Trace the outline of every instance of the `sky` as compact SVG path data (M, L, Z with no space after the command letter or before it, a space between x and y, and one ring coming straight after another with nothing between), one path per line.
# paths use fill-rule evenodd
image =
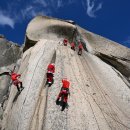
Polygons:
M0 0L0 34L2 34L10 41L12 41L21 45L23 44L27 26L31 19L35 17L37 15L45 15L62 19L75 21L77 24L87 30L97 34L114 41L119 43L130 48L130 0Z

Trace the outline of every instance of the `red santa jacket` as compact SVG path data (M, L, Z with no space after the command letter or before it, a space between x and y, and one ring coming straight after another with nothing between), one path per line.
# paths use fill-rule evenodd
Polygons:
M55 72L55 65L51 63L51 64L48 65L47 71L53 73Z
M68 88L68 90L70 86L70 82L66 79L62 79L62 85L63 83L62 88Z
M18 79L16 78L22 76L20 74L12 73L11 76L12 81L14 81Z

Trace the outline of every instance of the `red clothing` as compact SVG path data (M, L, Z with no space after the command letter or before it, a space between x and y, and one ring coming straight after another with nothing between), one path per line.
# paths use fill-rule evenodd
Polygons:
M67 102L69 93L70 94L69 90L70 82L66 80L68 79L62 79L62 83L63 83L61 90L57 98L58 101L61 97L62 98L63 95L64 97L64 102L68 103Z
M63 42L66 43L69 41L66 39L65 38Z
M13 73L11 74L11 78L12 80L14 85L16 86L20 83L22 82L17 79L17 78L21 76L20 74Z
M22 76L20 74L12 73L11 76L12 81L19 80L16 78Z
M68 41L67 39L64 39L63 43L65 44L63 45L67 45Z
M69 88L70 84L70 82L65 79L62 79L62 84L63 82L62 88Z
M47 81L48 83L52 83L53 81L53 73L47 73Z
M64 90L60 91L60 92L57 99L59 100L62 96L63 94L64 96L64 102L67 102L68 98L68 91L67 90Z
M18 80L18 79L14 81L13 80L13 84L16 86L20 83L22 82Z
M55 65L53 64L49 64L47 70L48 71L52 73L56 72L55 71Z
M81 43L79 43L78 47L79 49L83 49L83 47Z
M71 47L75 47L75 45L73 41L71 44Z

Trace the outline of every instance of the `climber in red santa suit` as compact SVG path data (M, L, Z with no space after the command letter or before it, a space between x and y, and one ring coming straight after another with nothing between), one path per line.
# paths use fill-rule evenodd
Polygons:
M82 54L83 46L81 42L79 40L78 50L79 48L78 53L78 55L81 55Z
M63 41L64 46L67 46L68 42L67 38L66 40L65 38Z
M47 68L47 82L48 84L52 84L53 83L53 79L55 71L55 67L54 63L50 63Z
M18 78L22 77L21 76L20 74L14 73L14 72L16 66L14 66L13 72L11 69L10 72L4 72L0 74L0 76L7 75L9 75L11 78L13 85L15 85L17 88L18 92L22 91L24 88L22 84L22 83Z
M71 44L71 49L75 51L75 43L73 41Z
M13 83L17 88L18 92L19 92L24 88L21 81L17 78L20 78L21 76L22 75L12 72L11 75L11 79ZM19 87L19 85L20 85L20 86ZM21 89L21 90L20 91L20 89Z
M66 105L68 101L68 95L70 95L69 86L70 88L70 83L67 79L67 78L63 79L62 80L62 87L60 92L57 98L56 103L58 105L59 105L59 101L62 97L63 95L64 97L63 101ZM62 112L64 110L62 107Z

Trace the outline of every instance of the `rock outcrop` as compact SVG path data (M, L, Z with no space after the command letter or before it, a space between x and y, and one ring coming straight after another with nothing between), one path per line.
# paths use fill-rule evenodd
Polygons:
M17 66L16 70L18 70L19 65L20 65L18 60L20 60L22 52L22 50L19 45L18 45L7 40L6 39L3 35L0 35L0 73L7 72L8 72L12 69L13 69L16 64ZM8 99L11 83L10 78L9 76L4 75L0 77L0 104L2 108L0 108L0 119L2 119L3 109L5 109L5 103Z
M108 64L109 64L115 68L119 71L129 80L130 76L130 65L129 67L130 61L130 50L127 48L117 43L102 37L98 35L94 34L79 27L78 28L78 29L85 43L87 43L87 44L89 51L90 52L102 59L102 60Z
M42 16L36 16L29 24L26 31L25 42L23 51L24 51L20 66L18 73L22 73L21 80L23 83L24 89L18 97L16 88L12 85L6 109L4 112L2 123L2 130L75 130L121 130L130 129L130 92L129 85L130 87L129 79L130 65L129 61L130 49L97 35L85 30L74 24L74 22L61 20ZM69 107L62 112L60 111L60 107L55 104L56 98L61 88L61 78L67 77L71 83L70 92L71 94L68 101ZM84 50L82 56L78 56L76 51L71 50L70 45L66 46L63 46L62 42L64 38L68 38L70 42L73 41L77 42L79 39L83 42ZM56 70L54 77L54 84L48 88L46 84L46 73L47 65L53 61L55 62Z
M0 61L0 67L4 67L12 64L18 62L16 61L20 58L22 50L21 51L20 46L7 40L4 38L0 38L0 59L1 63Z
M13 66L17 64L17 62L21 57L22 51L20 47L21 46L19 46L16 44L9 41L2 37L0 37L0 73L7 71L7 72L11 70L12 68L13 70ZM1 76L0 79L0 103L4 94L5 96L5 94L8 89L7 89L9 85L10 81L10 80L9 76Z

